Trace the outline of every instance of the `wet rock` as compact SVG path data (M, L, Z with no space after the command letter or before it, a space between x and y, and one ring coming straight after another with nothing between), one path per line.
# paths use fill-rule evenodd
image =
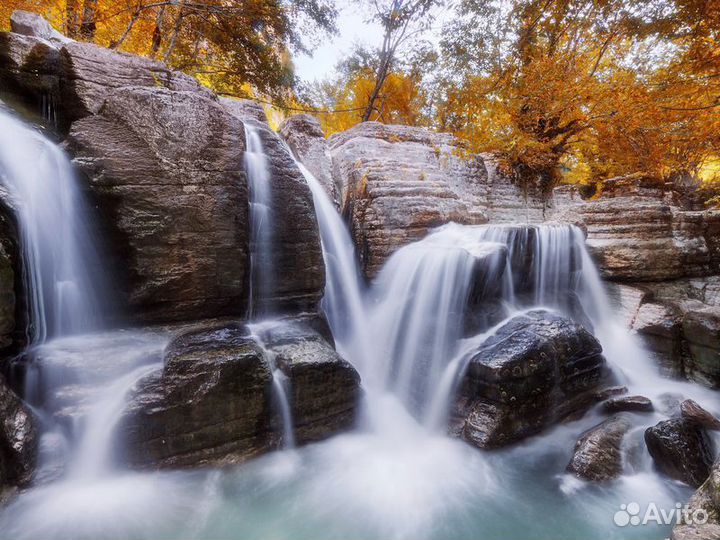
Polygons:
M711 440L703 429L694 422L684 418L674 418L661 422L645 431L645 442L657 468L663 473L670 477L696 487L700 486L708 477L713 459L713 445Z
M129 397L129 403L118 427L118 440L123 441L122 459L133 467L182 467L240 462L275 447L275 435L271 397L271 374L268 362L259 346L251 339L244 327L232 324L192 330L179 334L167 347L164 368L140 381Z
M691 498L687 505L688 509L687 513L691 516L698 516L703 523L696 522L679 524L674 527L671 536L672 540L720 540L720 459L714 465L708 478ZM705 521L702 512L707 517Z
M625 396L609 399L602 404L603 411L609 414L625 411L632 412L652 412L654 408L651 400L643 396L633 395L635 396Z
M25 485L31 480L35 471L39 440L36 418L17 395L7 385L4 378L0 375L0 491L10 487Z
M699 405L698 403L691 399L686 399L680 405L680 412L682 417L694 422L705 429L714 430L720 430L720 420Z
M461 158L462 146L450 134L434 133L426 129L404 126L385 125L375 122L365 122L328 139L335 184L340 187L343 212L349 223L366 276L374 276L388 257L399 248L425 236L430 229L451 221L463 224L477 224L489 221L516 221L519 213L531 221L542 221L544 204L530 193L523 195L523 190L498 172L490 156L467 155Z
M255 306L271 312L298 312L315 310L324 290L325 280L325 270L317 221L311 192L305 179L280 137L266 126L255 124L258 128L264 151L267 156L271 181L271 200L273 215L271 252L268 257L271 262L272 274L268 280L270 286L265 298L266 306Z
M254 121L261 124L267 124L268 120L264 109L260 103L251 100L220 97L219 102L229 113L243 121Z
M471 358L461 388L459 402L464 404L456 414L465 419L462 437L480 448L499 447L540 432L551 425L596 403L598 386L605 372L605 362L599 343L586 329L566 318L550 312L536 310L512 318L481 345Z
M295 317L280 322L260 333L263 343L274 357L278 367L288 378L289 398L296 441L300 444L325 439L330 435L349 429L355 424L361 395L360 378L356 370L338 354L316 328L322 325L315 317Z
M617 313L622 319L627 328L632 328L634 322L641 305L646 302L650 294L648 290L642 287L631 286L623 284L609 282L607 285L607 292L611 302Z
M248 196L246 179L241 166L244 137L243 125L215 102L198 93L173 91L160 87L126 87L112 91L106 88L103 95L105 102L102 114L87 117L73 124L67 143L75 164L86 177L99 207L114 261L106 266L121 269L122 295L136 318L146 321L186 320L242 311L245 299L244 283L248 254Z
M273 390L272 366L277 365L285 376L296 442L302 444L323 439L352 427L355 423L360 395L360 379L354 368L340 357L322 335L323 323L315 314L261 324L252 330L259 340L243 324L219 321L197 323L180 331L167 347L164 368L145 377L131 393L128 405L118 428L118 440L123 442L122 460L134 467L185 467L237 463L274 449L282 442L283 424L281 411Z
M324 187L331 199L337 201L339 196L340 188L335 185L332 175L332 163L324 133L318 120L310 115L304 114L289 117L280 127L280 133L296 156Z
M570 473L582 479L599 482L611 480L619 477L622 472L622 455L621 448L623 437L631 427L631 422L626 417L619 415L610 418L582 434L576 444L573 455L566 469Z

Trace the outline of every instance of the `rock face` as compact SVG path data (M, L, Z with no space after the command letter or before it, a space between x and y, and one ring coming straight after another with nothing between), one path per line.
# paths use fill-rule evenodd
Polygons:
M0 491L6 488L25 484L31 480L35 469L38 447L38 437L35 417L8 386L2 376L0 376Z
M244 313L248 290L248 190L243 166L244 122L266 119L259 104L218 98L193 78L152 60L58 37L45 21L33 15L19 14L14 27L25 34L0 33L0 86L11 95L53 118L60 132L68 134L66 147L88 184L89 195L97 205L109 246L108 267L118 270L122 299L129 307L130 315L141 322L174 321ZM321 247L310 192L303 177L276 135L266 139L276 201L276 272L284 278L276 292L278 310L315 309L324 283Z
M565 417L587 408L597 400L596 391L604 373L605 363L599 342L581 326L561 316L546 311L533 311L515 317L498 329L471 357L460 393L460 404L457 413L461 418L462 438L481 448L499 447L537 433Z
M343 212L347 219L367 276L374 276L390 254L400 247L423 237L429 229L451 221L466 224L478 224L488 221L515 220L525 207L537 221L542 219L542 203L522 193L521 189L497 173L489 160L479 156L459 157L460 148L452 135L434 133L422 128L383 125L376 122L366 122L331 137L328 142L332 159L335 183L340 187Z
M264 124L252 123L257 128L268 163L271 182L270 189L272 221L272 235L270 259L273 274L268 281L271 285L264 300L266 310L272 312L295 312L315 309L323 293L325 282L324 265L317 221L311 192L305 178L280 138Z
M607 481L619 477L622 472L622 457L621 446L624 435L628 432L632 424L625 416L614 416L582 434L578 440L572 457L566 469L570 473L582 479L592 481Z
M650 454L659 470L668 476L686 483L694 487L700 486L709 476L714 454L712 442L704 430L694 421L683 418L672 418L661 422L645 431L645 441Z
M323 439L353 425L359 394L359 376L308 323L283 326L263 333L272 345L270 349L259 344L244 325L233 323L217 323L181 332L167 347L164 368L141 381L129 400L129 404L118 428L119 440L124 442L123 460L135 467L182 467L240 462L277 447L282 435L282 420L273 391L271 362L276 362L289 379L291 414L294 420L296 441L302 443Z
M680 405L680 412L682 417L692 421L703 428L716 431L720 430L720 420L703 408L696 402L690 399L686 399Z
M600 199L588 203L577 197L570 199L563 195L556 201L555 218L583 223L587 231L587 246L596 259L603 277L612 280L638 282L667 280L720 274L720 211L687 211L678 206L660 189L645 186L640 179L629 184L623 184L605 191Z
M276 365L285 375L289 383L289 399L293 422L295 438L298 443L306 443L327 438L328 434L350 429L354 425L361 395L359 374L349 363L342 359L318 330L323 330L323 324L315 317L309 318L297 317L268 326L258 332L263 344L274 357Z
M280 133L292 150L297 158L319 181L333 200L337 201L341 187L336 186L332 174L332 163L324 133L317 119L307 114L290 116L280 127Z
M705 523L684 523L675 526L672 532L671 540L713 540L720 539L720 459L714 465L708 478L692 497L688 504L688 510L691 515L698 511L706 513L707 519Z
M214 101L198 93L173 91L163 88L126 87L106 92L102 113L76 121L70 131L67 144L77 166L84 174L99 203L117 261L111 267L125 268L127 303L143 321L178 320L215 315L242 310L244 303L244 284L248 253L247 249L248 196L246 180L241 166L244 136L243 125Z

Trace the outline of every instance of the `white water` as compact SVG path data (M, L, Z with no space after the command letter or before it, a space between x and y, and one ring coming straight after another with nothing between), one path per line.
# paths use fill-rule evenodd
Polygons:
M102 326L102 299L105 285L90 227L87 207L85 207L69 160L57 146L4 111L0 109L0 180L9 192L16 205L21 236L32 326L31 339L35 344L50 338L95 330Z
M668 509L687 498L690 490L653 473L642 442L642 430L666 416L658 396L668 391L692 398L718 413L717 394L688 383L662 379L632 336L615 321L596 272L586 252L579 231L568 227L521 228L517 242L507 227L442 227L421 241L398 251L368 288L362 284L351 241L344 224L317 181L304 170L312 191L321 232L327 275L326 293L323 304L340 352L360 370L366 391L364 419L359 430L290 452L276 452L233 470L157 473L122 473L105 463L98 468L106 472L85 480L74 476L27 491L0 512L0 536L21 538L450 538L660 538L668 529L655 527L618 528L611 521L620 504L653 502ZM494 329L464 339L461 327L465 300L474 293L475 261L503 245L508 245L509 268L499 278L507 314L537 305L570 311L569 292L573 290L604 346L607 358L633 392L658 398L658 413L633 416L637 426L629 438L625 476L602 487L579 482L563 473L578 435L604 418L596 411L503 451L481 452L442 433L454 389L468 356ZM91 447L101 448L108 443L101 419L110 419L115 402L108 397L86 424L99 426ZM540 250L535 264L527 267L522 256L531 249ZM130 362L124 374L152 364L152 353L147 364ZM110 394L116 397L128 391L123 380ZM517 277L529 275L530 287ZM102 381L115 379L104 371Z
M273 257L272 244L273 238L271 177L268 160L263 148L262 140L258 128L249 122L245 122L246 149L244 155L244 161L248 184L250 205L250 278L248 312L249 318L257 316L271 309L268 305L273 285Z

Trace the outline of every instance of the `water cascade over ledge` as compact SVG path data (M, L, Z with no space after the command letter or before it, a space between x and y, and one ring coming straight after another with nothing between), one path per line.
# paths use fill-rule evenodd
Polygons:
M283 421L283 448L235 468L133 473L113 463L111 435L126 396L138 379L160 367L167 336L160 332L118 332L65 336L40 346L48 371L69 384L52 384L45 393L43 409L51 420L45 443L45 480L18 496L0 512L0 530L15 538L117 537L180 538L574 538L624 538L629 530L615 527L612 517L622 504L654 502L669 508L689 495L689 490L656 474L642 443L643 430L668 416L664 410L637 416L625 442L623 476L604 486L582 482L563 472L578 435L606 418L594 410L510 447L486 453L448 435L449 415L471 354L513 316L538 308L559 312L589 327L601 343L614 377L633 392L661 401L667 392L694 399L711 409L717 394L689 383L664 379L631 334L617 321L579 229L568 225L505 225L463 226L451 223L430 231L425 238L396 250L370 284L364 281L348 229L319 181L298 162L312 193L325 261L326 285L322 305L339 353L359 370L365 392L362 417L356 429L316 444L295 448L285 379L272 357L273 390ZM272 243L271 180L258 128L246 125L247 150L244 163L250 184L252 292L249 331L260 346L264 329L279 322L263 319L262 298L273 285ZM631 531L638 538L656 538L668 533L667 528L649 526ZM84 427L68 438L66 426L80 418Z

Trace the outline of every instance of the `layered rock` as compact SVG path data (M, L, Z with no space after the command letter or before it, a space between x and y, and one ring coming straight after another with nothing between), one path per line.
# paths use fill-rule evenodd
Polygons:
M460 393L459 415L461 419L461 434L465 440L482 448L499 447L537 433L563 418L588 408L598 399L597 389L604 375L605 363L599 343L585 328L559 315L539 310L514 317L483 343L470 359Z
M573 455L566 469L570 473L581 479L592 481L606 481L614 479L620 476L623 468L621 447L624 435L630 430L632 424L626 417L619 415L610 418L582 434L576 444Z
M312 195L305 178L280 137L267 126L245 118L257 128L267 159L270 180L271 232L270 253L266 255L271 263L264 268L265 273L273 272L271 276L265 276L269 286L262 301L270 312L306 311L315 309L323 293L325 281L325 270L317 222Z
M714 540L720 538L720 459L714 465L707 479L691 498L688 504L688 515L700 517L699 522L677 524L674 528L671 535L672 540Z
M686 418L672 418L661 422L645 431L645 440L648 450L654 461L657 468L663 473L670 477L696 487L700 486L709 476L713 460L714 452L712 441L702 427L694 421Z
M280 133L292 150L297 158L323 186L331 199L337 201L340 193L340 187L336 186L332 174L332 163L324 133L318 120L312 116L305 114L290 116L280 127Z
M273 388L273 367L276 363L287 378L295 437L298 443L320 440L354 425L359 395L359 377L354 369L338 355L313 326L312 320L267 325L256 338L244 325L230 322L201 325L184 331L175 337L167 348L164 368L144 378L131 393L128 406L118 426L118 439L123 441L122 459L134 467L183 467L241 462L278 446L283 432L282 417Z
M451 221L464 224L477 224L492 221L517 220L517 216L525 207L535 220L542 220L543 206L541 202L525 194L522 189L497 172L489 157L460 155L463 150L451 135L431 132L426 129L366 122L329 138L335 183L340 186L343 212L348 220L366 275L373 277L391 253L400 247L424 237L429 229Z
M100 206L116 261L109 267L122 268L126 284L124 292L127 304L144 321L180 320L238 311L243 308L245 275L248 255L248 191L242 164L244 129L242 123L212 100L199 93L175 91L163 88L125 87L105 92L103 113L78 120L72 125L67 142L73 161L85 176Z
M720 274L720 211L687 211L678 206L660 188L646 187L641 180L607 189L599 199L592 201L585 201L578 197L568 198L564 188L556 201L554 218L583 223L587 231L587 245L597 262L603 277L613 280L636 282L655 281L714 275Z
M248 190L243 167L244 121L265 120L259 104L218 98L193 78L152 60L61 38L37 15L20 14L14 28L27 34L0 33L0 81L5 90L54 119L61 132L69 132L66 146L87 181L90 195L97 204L110 246L108 266L117 270L122 297L134 318L144 322L184 320L245 312L248 255ZM277 281L276 301L279 310L314 309L322 291L324 280L320 242L310 192L302 176L279 139L267 130L267 145L277 209L275 214L277 274L287 278Z
M0 492L9 487L24 485L31 480L35 470L39 439L37 429L37 420L16 394L7 385L4 378L0 375Z
M277 367L287 376L289 399L295 437L297 443L306 443L326 438L329 434L349 429L354 425L361 395L359 375L355 369L336 352L328 342L331 338L322 321L315 317L296 317L291 319L268 324L257 330L262 343L273 357Z

